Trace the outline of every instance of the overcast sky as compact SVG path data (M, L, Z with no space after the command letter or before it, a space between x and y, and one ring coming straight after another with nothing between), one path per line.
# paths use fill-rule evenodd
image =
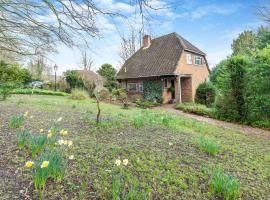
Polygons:
M157 8L163 8L156 11L150 11L151 19L150 28L148 25L145 29L146 33L150 32L156 37L167 34L172 32L176 32L188 40L207 54L208 61L211 68L221 60L225 58L231 53L231 44L234 38L241 32L247 29L254 30L264 23L256 13L258 7L267 3L267 1L251 0L215 0L210 1L200 0L182 0L174 1L170 0L170 2L163 0L151 0L151 4ZM118 55L120 43L120 34L127 33L127 21L134 23L134 7L130 6L129 0L96 0L99 7L124 14L126 18L119 17L99 16L97 21L97 25L100 29L100 36L95 38L89 38L90 42L90 46L87 50L94 60L94 65L93 70L97 70L102 63L111 63L115 68L120 69L119 63L120 59ZM49 55L51 65L55 63L59 66L58 75L69 69L78 69L80 66L80 51L75 48L73 50L59 44L58 49L58 54ZM140 22L138 19L134 27L138 27Z

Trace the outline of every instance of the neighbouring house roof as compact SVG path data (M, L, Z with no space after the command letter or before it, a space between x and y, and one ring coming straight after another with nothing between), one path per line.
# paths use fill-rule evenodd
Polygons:
M117 79L137 78L144 77L156 76L169 75L174 75L175 70L182 52L184 50L199 54L200 55L205 56L205 53L200 50L185 39L176 33L170 33L170 34L159 37L151 40L151 45L147 48L141 48L128 59L124 64L120 70L117 75Z

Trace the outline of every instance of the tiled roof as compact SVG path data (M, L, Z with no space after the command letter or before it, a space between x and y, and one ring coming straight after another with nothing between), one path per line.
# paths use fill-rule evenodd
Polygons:
M135 78L155 76L169 75L173 75L178 63L180 57L183 50L193 52L204 56L205 54L200 50L185 39L176 33L170 33L170 34L159 37L151 40L151 46L145 49L141 48L126 61L120 70L117 75L117 79Z

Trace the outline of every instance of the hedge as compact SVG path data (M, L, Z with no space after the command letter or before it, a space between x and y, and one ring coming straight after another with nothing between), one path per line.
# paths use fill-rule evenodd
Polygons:
M61 96L68 96L70 95L64 92L55 91L40 89L15 89L10 93L15 94L31 94L46 95Z

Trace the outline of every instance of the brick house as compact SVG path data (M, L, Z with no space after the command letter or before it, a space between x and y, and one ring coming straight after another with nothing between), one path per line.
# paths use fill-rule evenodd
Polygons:
M162 91L163 103L173 102L175 101L180 103L185 102L190 102L194 101L196 89L200 83L204 82L208 77L210 70L206 58L206 54L193 45L185 39L176 33L171 33L151 40L150 36L146 35L143 38L143 46L127 60L121 68L117 75L117 79L121 85L123 87L127 90L129 95L136 95L141 96L143 93L143 87L144 83L150 80L153 81L162 81Z

